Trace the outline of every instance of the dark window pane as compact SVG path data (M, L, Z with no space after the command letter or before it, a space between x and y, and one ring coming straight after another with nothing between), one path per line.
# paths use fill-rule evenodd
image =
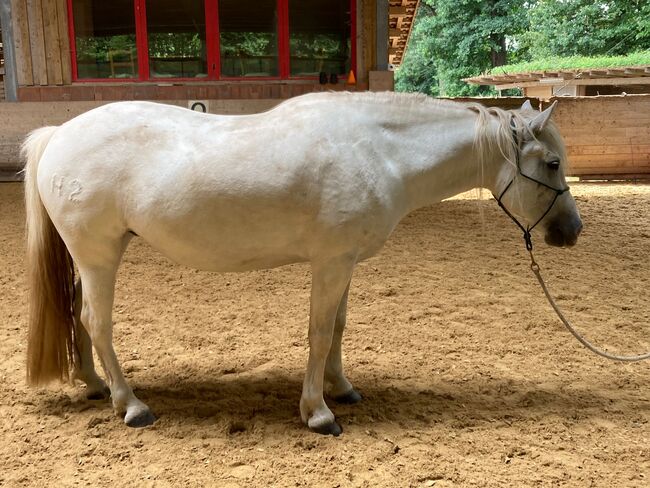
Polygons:
M158 78L165 77L192 78L207 76L206 36L204 0L147 0L146 5L150 75Z
M321 72L341 74L345 74L350 70L351 50L351 29L350 0L289 0L290 72L292 76L310 76L317 75Z
M138 66L136 45L134 5L133 0L73 0L73 11L78 73L78 78L132 78L138 76Z
M231 77L278 76L277 21L276 0L219 0L219 23L220 37L221 71L222 76Z

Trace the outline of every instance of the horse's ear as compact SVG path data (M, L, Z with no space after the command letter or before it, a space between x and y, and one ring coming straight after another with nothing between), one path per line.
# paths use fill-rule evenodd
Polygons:
M529 99L527 99L522 105L520 109L522 111L530 111L534 110L531 103Z
M544 128L550 119L552 113L557 104L557 99L552 105L536 116L529 122L530 129L534 134L538 134L543 131Z

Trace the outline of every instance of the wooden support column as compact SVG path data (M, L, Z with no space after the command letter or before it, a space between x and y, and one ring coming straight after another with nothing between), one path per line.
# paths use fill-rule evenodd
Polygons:
M42 85L44 86L48 84L48 77L46 59L45 41L44 36L43 21L42 0L27 0L27 10L31 51L33 73L35 85Z
M377 0L376 5L376 17L377 21L376 28L376 66L374 70L383 71L388 69L388 56L389 34L389 0Z
M14 39L13 32L10 0L0 0L0 24L2 32L2 39L5 64L4 83L5 97L7 101L17 102L17 76Z
M17 73L17 80L18 86L30 86L34 84L29 31L26 0L10 0L11 6L11 16Z

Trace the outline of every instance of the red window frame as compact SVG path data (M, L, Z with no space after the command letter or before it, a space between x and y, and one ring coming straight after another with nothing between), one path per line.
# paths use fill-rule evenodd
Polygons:
M158 78L150 76L146 8L146 0L134 0L136 36L136 46L138 57L138 76L133 78L78 78L78 71L73 11L73 0L67 0L68 20L68 32L70 45L72 81L81 83L88 82L166 82L189 81L199 83L203 81L238 81L291 80L317 80L315 76L299 77L290 75L289 9L289 0L277 0L278 24L278 51L279 75L272 77L227 77L221 75L220 58L218 0L204 0L206 31L206 43L208 70L208 76L199 81L195 78ZM357 75L356 42L356 0L350 0L350 19L351 27L350 31L351 47L350 51L352 71Z

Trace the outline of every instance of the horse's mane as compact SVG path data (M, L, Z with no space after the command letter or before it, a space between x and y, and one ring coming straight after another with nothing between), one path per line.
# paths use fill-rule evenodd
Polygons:
M330 92L312 93L307 96L312 100L323 97L330 100L334 97L339 98L349 98L351 102L362 102L398 106L406 109L426 107L444 111L464 111L469 110L477 114L476 131L474 144L481 160L480 166L482 171L484 161L495 152L502 154L509 163L515 166L517 145L514 135L516 132L519 143L526 138L538 139L530 130L528 122L537 113L517 110L507 110L497 107L487 107L477 102L460 102L451 100L435 98L419 93L381 92L349 92ZM559 156L563 166L567 160L562 141L558 129L551 120L547 125L543 136L555 148L560 152ZM491 122L495 118L497 122L496 131L490 130ZM300 100L305 96L288 100L283 103Z

